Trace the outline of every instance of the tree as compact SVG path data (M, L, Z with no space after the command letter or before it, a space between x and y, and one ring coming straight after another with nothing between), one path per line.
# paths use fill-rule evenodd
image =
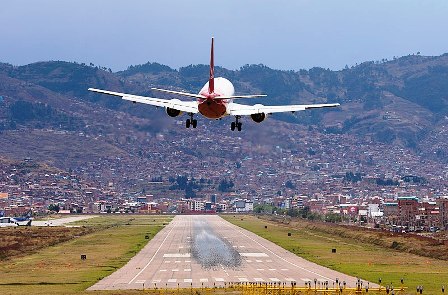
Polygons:
M234 185L234 184L232 180L228 180L224 179L223 181L222 179L218 187L218 190L222 192L229 192L233 189Z
M295 189L296 188L294 184L293 185L292 181L288 180L285 184L286 188L293 189Z
M55 204L51 204L48 206L48 210L54 212L58 213L60 210L60 209L59 205Z

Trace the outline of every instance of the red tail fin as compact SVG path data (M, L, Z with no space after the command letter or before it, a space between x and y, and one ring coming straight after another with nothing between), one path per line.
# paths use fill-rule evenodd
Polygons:
M212 37L211 49L210 66L210 70L209 87L209 92L210 94L214 93L214 38Z

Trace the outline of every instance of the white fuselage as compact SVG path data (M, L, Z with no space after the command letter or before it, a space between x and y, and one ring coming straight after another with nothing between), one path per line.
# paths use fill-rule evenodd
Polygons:
M233 85L230 81L222 77L214 78L214 92L210 94L209 91L209 82L206 83L200 91L199 94L205 97L202 99L198 99L198 109L201 114L205 117L211 119L218 119L228 115L227 106L233 101L229 99L222 100L214 99L223 96L233 96L235 91Z

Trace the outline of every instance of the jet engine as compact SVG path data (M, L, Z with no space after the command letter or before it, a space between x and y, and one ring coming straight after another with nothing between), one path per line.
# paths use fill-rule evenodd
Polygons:
M183 113L179 110L178 110L171 108L167 107L166 110L166 114L167 112L168 116L172 117L176 117L182 114Z
M256 114L252 114L251 117L252 120L257 123L260 123L266 119L266 114L264 113L258 113Z

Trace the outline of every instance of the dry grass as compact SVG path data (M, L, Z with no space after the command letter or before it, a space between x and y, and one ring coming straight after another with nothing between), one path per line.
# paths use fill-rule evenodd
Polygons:
M10 259L17 256L27 255L45 247L52 246L89 233L93 232L94 228L81 227L77 228L58 227L11 227L7 228L0 228L0 261Z
M143 291L111 291L87 292L86 289L125 264L131 258L163 227L163 223L168 223L172 217L166 216L159 218L148 216L106 215L84 221L87 229L91 228L93 232L78 237L74 236L67 241L51 246L42 246L38 251L25 252L23 256L13 258L0 262L0 294L126 294L139 294ZM80 260L81 253L87 255L87 260ZM43 237L36 240L45 243ZM82 227L70 229L71 230L82 229ZM55 228L42 228L52 230ZM42 235L48 237L47 233ZM150 239L145 239L148 235Z

